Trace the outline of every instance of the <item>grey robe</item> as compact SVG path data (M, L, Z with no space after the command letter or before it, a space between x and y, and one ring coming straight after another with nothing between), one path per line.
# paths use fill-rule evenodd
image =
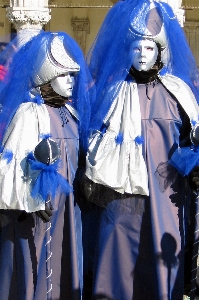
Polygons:
M90 200L99 206L93 205L87 215L92 222L98 223L98 228L92 236L96 238L95 248L87 241L89 251L94 254L94 270L93 291L94 299L119 300L182 300L184 284L184 252L189 232L187 222L190 211L191 198L194 197L186 178L182 178L168 163L172 150L179 145L182 140L191 129L190 120L180 104L185 100L183 93L180 102L160 83L153 85L138 85L138 91L140 106L142 134L144 141L142 151L148 175L149 196L120 194L105 186L96 187L100 192L100 197L91 197ZM91 268L88 264L87 279L92 276ZM90 230L86 224L86 230Z

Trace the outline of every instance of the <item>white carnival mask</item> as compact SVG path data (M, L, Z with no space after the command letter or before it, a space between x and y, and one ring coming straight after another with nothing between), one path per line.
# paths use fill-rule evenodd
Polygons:
M154 65L157 59L158 53L158 48L155 42L152 40L142 39L144 40L137 40L133 41L130 50L130 55L132 60L132 64L135 69L139 71L149 71Z
M74 85L74 76L71 75L73 74L67 73L69 74L61 75L60 75L53 79L50 83L54 91L58 94L65 97L71 97Z

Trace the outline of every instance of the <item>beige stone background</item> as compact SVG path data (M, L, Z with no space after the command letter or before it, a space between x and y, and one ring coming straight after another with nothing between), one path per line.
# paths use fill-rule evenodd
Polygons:
M185 7L185 21L184 28L189 44L196 59L198 65L199 67L199 0L183 0L181 5Z
M74 38L75 38L81 47L85 55L86 55L95 38L96 35L108 11L118 0L49 0L49 7L51 10L51 20L43 29L53 31L65 31ZM185 10L185 18L184 29L190 46L199 66L199 0L182 0L182 6ZM9 4L9 0L0 0L0 41L9 41L11 32L13 31L13 27L9 22L6 16L6 10L5 6ZM179 0L172 0L172 4L174 2L179 3Z

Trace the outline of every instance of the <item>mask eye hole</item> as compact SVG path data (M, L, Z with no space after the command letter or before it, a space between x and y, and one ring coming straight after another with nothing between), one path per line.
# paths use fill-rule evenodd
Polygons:
M66 74L62 74L60 75L56 77L64 77L68 75Z
M76 74L73 72L72 72L68 74L72 77L75 77Z
M147 47L148 52L149 51L153 51L155 49L152 47Z
M134 50L132 51L136 52L140 52L140 49L137 47L136 47L132 49Z

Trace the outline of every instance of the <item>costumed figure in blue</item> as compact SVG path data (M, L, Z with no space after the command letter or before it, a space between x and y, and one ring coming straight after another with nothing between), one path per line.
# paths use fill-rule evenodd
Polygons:
M65 33L61 32L55 33L42 31L23 42L17 36L0 55L1 73L0 92L0 124L1 128L0 181L0 299L33 300L56 299L81 299L82 275L81 215L79 206L74 202L73 191L73 182L77 168L79 147L86 150L86 138L90 113L89 109L91 92L89 72L81 50L75 41Z
M164 2L141 0L133 1L127 0L118 2L109 12L103 23L88 57L89 67L96 85L96 101L93 107L91 119L91 133L86 162L86 172L81 182L81 189L91 204L85 215L85 232L91 233L84 236L85 249L90 253L90 260L85 260L85 280L87 287L85 293L89 294L89 282L92 278L92 299L127 300L182 300L184 292L189 293L190 273L191 262L187 250L192 242L192 222L194 215L192 209L195 197L193 181L187 176L182 177L169 162L172 154L176 149L191 145L190 133L199 118L198 91L194 83L198 73L196 64L183 31L170 6Z

